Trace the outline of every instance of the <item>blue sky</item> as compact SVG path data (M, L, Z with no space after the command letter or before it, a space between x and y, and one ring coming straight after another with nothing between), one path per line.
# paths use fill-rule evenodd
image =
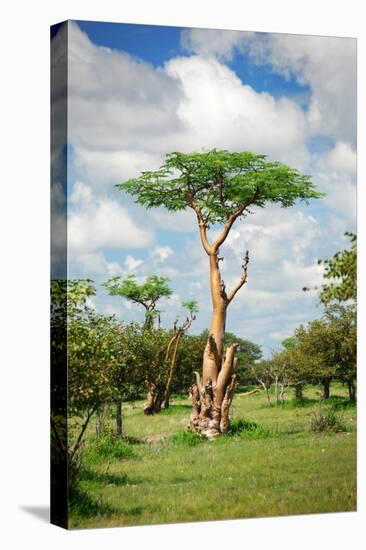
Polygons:
M79 28L85 32L94 44L126 52L140 58L156 67L163 65L168 59L187 54L187 50L181 46L181 34L184 29L180 27L176 27L115 23L101 23L89 21L78 21ZM238 76L244 82L260 92L269 90L272 95L277 96L286 95L299 98L299 102L305 106L306 99L309 93L309 86L305 84L300 84L292 77L286 79L272 71L270 64L259 67L249 62L248 57L245 53L236 51L232 59L228 61L228 65Z
M191 332L199 332L208 326L210 314L207 259L200 245L192 212L171 214L161 210L147 212L113 186L119 182L160 165L166 153L172 150L207 150L214 147L259 152L286 163L312 176L327 198L308 205L282 210L273 206L257 211L235 227L224 249L223 275L229 287L240 277L241 254L248 247L251 255L248 284L241 291L228 314L228 330L261 344L266 355L300 324L320 315L315 293L302 293L302 286L320 284L323 270L317 263L318 257L327 257L348 244L342 233L355 229L356 168L355 131L355 41L347 39L107 23L69 22L69 139L68 190L69 212L69 275L73 277L92 277L99 287L94 304L99 311L115 314L125 320L142 319L143 311L106 293L98 285L113 274L126 275L133 273L142 280L149 272L169 276L175 294L163 304L163 324L170 326L183 299L197 298L201 309Z

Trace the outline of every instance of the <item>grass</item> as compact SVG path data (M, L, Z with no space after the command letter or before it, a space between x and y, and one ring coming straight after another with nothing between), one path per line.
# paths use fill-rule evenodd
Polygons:
M333 385L331 402L322 404L322 410L326 415L332 408L341 413L346 432L325 431L316 433L311 430L312 419L319 410L319 398L316 387L305 387L303 403L294 402L292 395L286 394L286 406L268 407L263 392L250 395L236 395L233 404L233 421L228 435L209 441L187 431L190 412L188 400L181 398L173 399L170 411L150 417L143 417L141 401L124 405L124 429L129 438L120 442L131 449L131 453L117 458L114 453L88 454L93 450L95 426L90 426L77 495L70 507L70 527L77 528L148 524L271 516L356 510L356 430L355 405L348 401L346 390L340 385Z

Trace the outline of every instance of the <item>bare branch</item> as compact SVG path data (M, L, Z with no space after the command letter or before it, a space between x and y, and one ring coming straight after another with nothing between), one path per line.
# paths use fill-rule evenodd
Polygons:
M229 294L227 299L229 304L232 301L236 294L243 285L247 282L248 274L249 255L249 251L246 251L246 253L243 259L243 263L242 266L243 270L243 274L236 286L235 286Z
M230 231L233 224L238 217L242 215L244 211L250 203L246 203L241 206L229 216L223 230L219 236L214 242L211 247L213 252L217 252L218 248L223 244L227 237Z

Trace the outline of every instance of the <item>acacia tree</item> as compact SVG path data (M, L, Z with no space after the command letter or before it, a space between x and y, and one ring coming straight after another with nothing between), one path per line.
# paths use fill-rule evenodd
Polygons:
M235 361L236 343L229 345L225 352L223 344L227 310L237 293L247 281L248 274L249 252L244 253L241 276L233 288L228 290L221 276L219 264L221 258L219 252L236 220L249 214L252 207L263 207L268 203L276 203L284 207L292 206L297 199L304 201L322 196L316 190L309 176L300 175L298 171L280 163L266 160L266 156L247 152L232 152L214 149L208 152L187 154L176 152L167 155L164 163L157 171L145 171L138 177L116 186L135 197L136 202L148 208L162 206L171 211L178 211L190 208L195 212L202 245L209 261L212 314L209 335L203 356L202 376L197 376L197 381L191 392L193 403L191 429L212 438L228 430L229 410L235 388ZM208 228L216 224L221 225L221 230L213 239L209 239Z
M148 328L152 326L154 317L158 312L156 309L157 302L163 297L171 297L172 291L168 284L169 279L163 276L149 275L143 283L139 284L136 280L135 275L130 275L125 278L119 276L115 276L106 281L103 285L111 295L119 296L125 298L130 301L139 304L143 306L145 310L145 327Z

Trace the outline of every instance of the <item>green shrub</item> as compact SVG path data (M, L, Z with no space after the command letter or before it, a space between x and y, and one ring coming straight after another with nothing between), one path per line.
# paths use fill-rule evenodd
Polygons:
M320 406L318 411L313 412L313 413L310 425L311 430L315 432L323 432L328 431L337 432L341 432L347 431L347 426L343 422L343 413L338 413L336 408L334 406L330 408L324 413L321 406Z
M192 447L197 445L201 443L207 439L207 438L194 432L190 431L185 431L183 432L179 432L171 436L169 440L174 446L183 446Z
M270 431L258 425L254 422L249 422L242 419L238 419L231 421L226 435L231 436L251 437L256 438L266 437L272 434Z
M135 457L135 454L130 444L119 437L109 434L104 434L97 437L93 437L86 451L86 455L89 460L93 462L102 459L123 459Z

